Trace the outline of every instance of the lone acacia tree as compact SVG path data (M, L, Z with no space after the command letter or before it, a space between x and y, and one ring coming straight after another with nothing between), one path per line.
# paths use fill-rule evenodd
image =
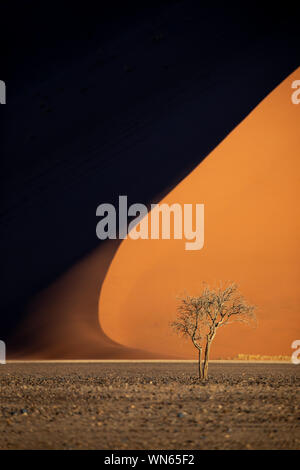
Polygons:
M248 304L239 291L236 284L232 283L225 287L221 287L214 289L207 287L204 288L200 296L190 296L188 295L181 299L177 311L177 320L171 323L172 328L181 336L191 338L193 344L198 351L198 358L199 378L207 381L208 373L208 363L211 344L219 327L235 322L251 323L256 321L255 312L255 306ZM202 352L204 349L204 358L202 362Z

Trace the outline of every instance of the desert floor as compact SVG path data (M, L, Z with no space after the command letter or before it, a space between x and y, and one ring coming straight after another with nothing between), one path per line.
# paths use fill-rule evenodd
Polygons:
M210 381L206 384L199 384L196 377L197 367L194 363L21 363L0 365L0 449L300 449L300 416L299 391L300 367L290 364L210 363Z

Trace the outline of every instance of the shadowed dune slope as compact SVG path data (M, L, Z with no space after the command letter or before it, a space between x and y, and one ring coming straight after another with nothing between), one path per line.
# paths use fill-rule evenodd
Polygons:
M104 334L99 325L97 314L97 309L99 290L109 263L117 247L116 241L100 245L99 249L94 251L92 255L87 257L71 269L53 284L42 292L29 304L27 317L22 323L9 343L7 352L9 359L83 359L111 358L115 359L152 358L158 358L156 354L125 347L113 341Z

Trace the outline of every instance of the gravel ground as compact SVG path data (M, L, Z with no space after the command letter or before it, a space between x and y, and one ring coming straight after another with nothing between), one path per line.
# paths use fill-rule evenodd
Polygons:
M199 384L196 377L196 365L189 363L82 363L28 364L9 364L0 366L0 449L183 449L300 449L299 381L300 367L290 364L210 364L210 381L206 384Z

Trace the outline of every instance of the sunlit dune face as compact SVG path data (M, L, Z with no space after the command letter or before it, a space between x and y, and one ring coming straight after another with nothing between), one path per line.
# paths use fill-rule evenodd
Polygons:
M300 105L291 104L292 81L300 77L300 68L276 89L186 178L160 202L170 203L205 203L205 247L199 251L188 251L184 249L185 240L125 240L121 245L110 267L102 288L99 303L99 315L100 323L106 334L114 340L127 346L161 353L192 357L193 349L189 343L179 341L170 329L169 322L175 318L177 296L186 292L196 294L200 292L202 281L214 284L222 279L236 281L247 299L258 306L258 327L253 329L238 325L228 326L218 333L212 351L212 357L226 357L241 353L266 354L291 354L291 341L300 338L299 305L300 301L299 280L299 238L300 233L299 194Z

